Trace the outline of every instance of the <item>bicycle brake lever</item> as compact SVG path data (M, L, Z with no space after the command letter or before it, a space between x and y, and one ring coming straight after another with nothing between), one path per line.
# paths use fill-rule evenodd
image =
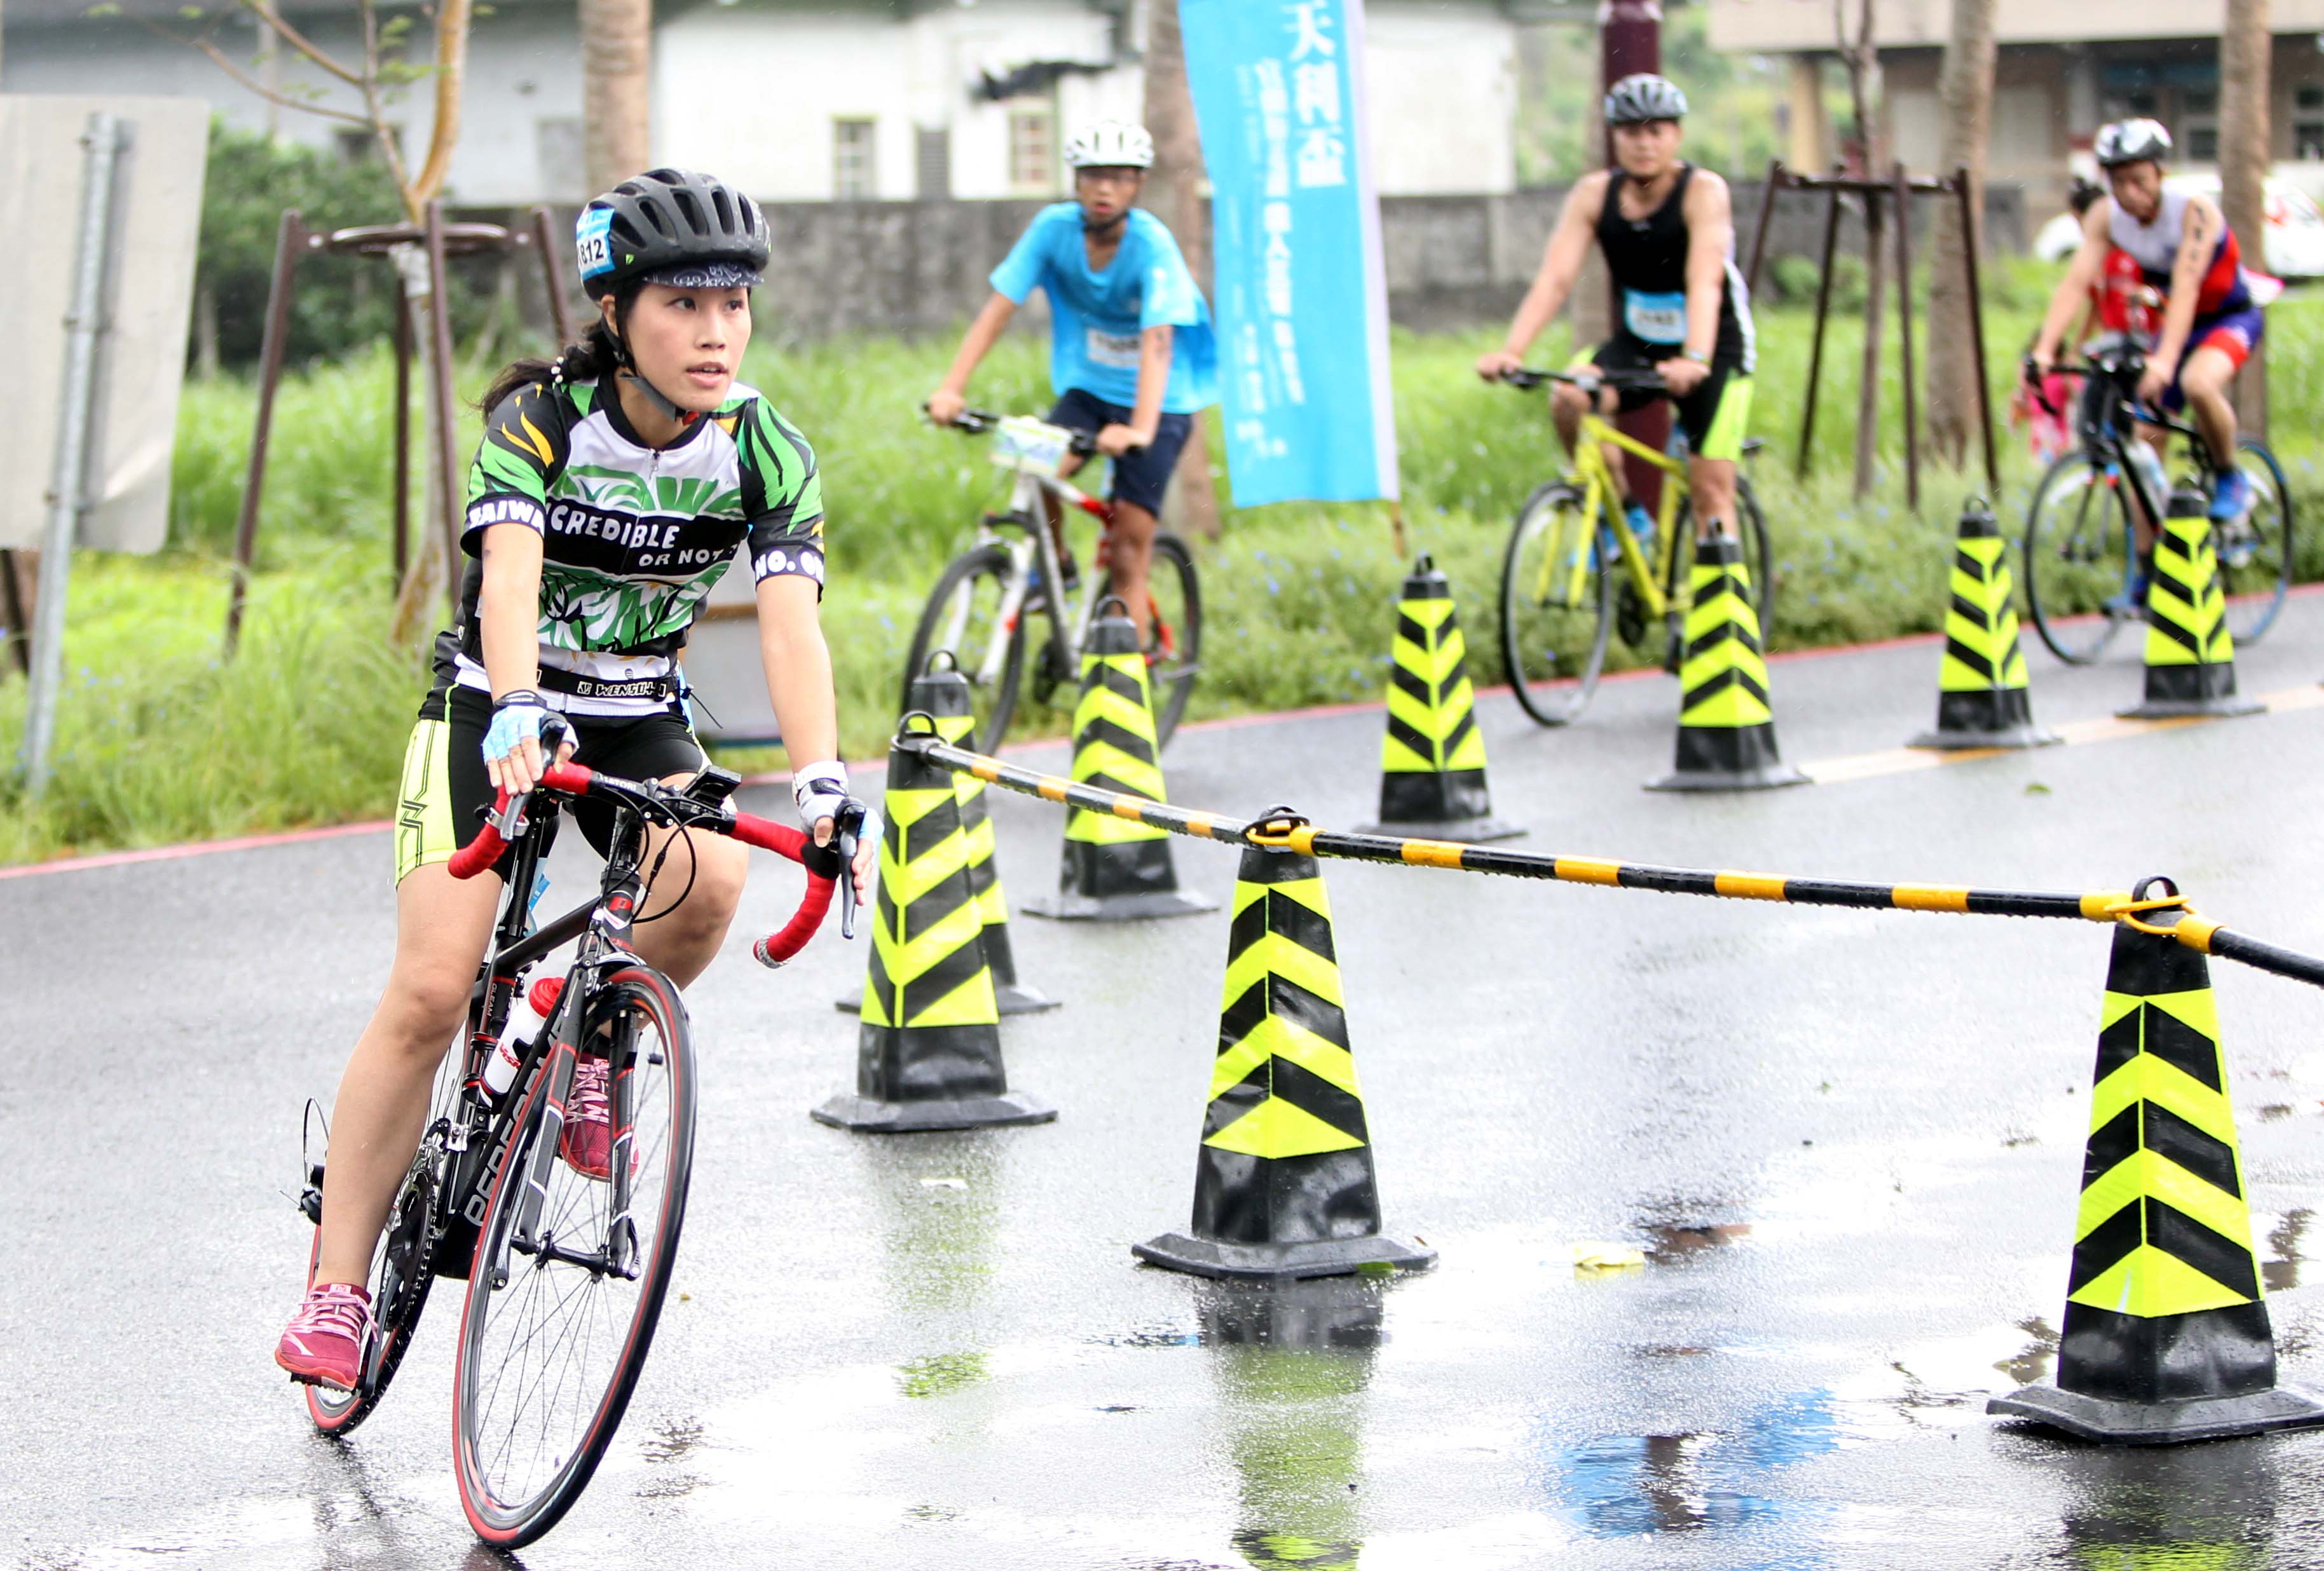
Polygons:
M837 829L835 835L835 841L839 853L840 866L837 882L840 894L843 939L851 940L854 937L854 926L858 903L854 879L853 866L859 842L855 833L847 829Z

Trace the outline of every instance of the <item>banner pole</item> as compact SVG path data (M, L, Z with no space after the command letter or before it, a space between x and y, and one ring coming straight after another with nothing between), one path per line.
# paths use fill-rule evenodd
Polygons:
M51 776L51 750L60 690L69 565L80 515L85 510L88 443L97 397L97 353L112 248L109 243L115 171L127 125L115 115L100 111L90 114L81 144L86 151L76 268L70 303L58 436L32 629L32 663L21 760L29 795L40 796Z

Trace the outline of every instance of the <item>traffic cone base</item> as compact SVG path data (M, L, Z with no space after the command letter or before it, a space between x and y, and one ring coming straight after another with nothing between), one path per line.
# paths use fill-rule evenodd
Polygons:
M1058 894L1026 901L1019 909L1028 914L1063 921L1110 921L1194 914L1216 911L1217 903L1177 887L1167 839L1103 844L1072 840L1065 842Z
M2276 1355L2256 1256L2217 1015L2204 957L2167 934L2122 926L2115 930L2093 1079L2092 1109L2054 1384L2030 1386L1988 1402L1988 1412L2036 1419L2081 1438L2111 1444L2163 1445L2324 1423L2324 1404L2304 1392L2276 1386ZM2133 891L2137 901L2163 879L2146 879Z
M2120 718L2159 719L2200 716L2226 718L2260 712L2261 703L2237 695L2231 631L2226 623L2224 593L2218 579L2216 554L2200 492L2173 492L2171 510L2156 540L2148 600L2144 698L2140 705L2117 712Z
M1679 673L1682 695L1673 773L1647 783L1649 791L1719 792L1763 789L1809 784L1809 777L1782 761L1778 753L1758 622L1739 541L1724 532L1698 538L1690 583L1692 591Z
M1359 826L1359 833L1414 837L1471 843L1522 836L1526 829L1491 817L1484 742L1476 722L1473 686L1465 670L1465 645L1447 579L1424 554L1402 584L1392 648L1378 822Z
M2039 747L2061 741L2059 735L2033 724L2026 667L2020 643L2013 581L1997 521L1980 498L1967 503L1960 517L1949 586L1936 730L1914 738L1908 747L1933 750L2008 749Z
M1012 1091L992 1096L889 1102L853 1094L838 1094L811 1111L811 1116L819 1123L862 1133L916 1133L1044 1123L1055 1120L1058 1110L1045 1099L1027 1092Z
M1149 1264L1197 1275L1223 1280L1283 1280L1348 1275L1371 1269L1426 1270L1435 1263L1438 1253L1379 1236L1298 1243L1240 1244L1169 1233L1131 1246L1133 1254Z
M1219 1033L1188 1228L1132 1247L1148 1263L1213 1278L1262 1279L1341 1275L1370 1268L1425 1269L1435 1254L1383 1237L1368 1124L1350 1043L1328 905L1319 867L1312 858L1250 847L1243 854L1235 896Z

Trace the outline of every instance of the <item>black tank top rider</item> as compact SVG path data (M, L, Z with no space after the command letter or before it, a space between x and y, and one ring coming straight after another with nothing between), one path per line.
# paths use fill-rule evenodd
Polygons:
M1629 340L1647 361L1676 355L1685 342L1686 263L1690 236L1683 211L1684 196L1695 167L1682 163L1673 188L1662 204L1644 218L1632 220L1622 213L1620 197L1626 171L1611 169L1595 234L1620 297L1618 336ZM1752 358L1751 325L1743 283L1730 256L1725 260L1716 339L1711 357L1714 364L1749 371Z

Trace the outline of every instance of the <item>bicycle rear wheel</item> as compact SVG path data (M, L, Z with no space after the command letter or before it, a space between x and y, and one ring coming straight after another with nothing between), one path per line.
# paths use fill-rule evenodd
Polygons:
M2272 627L2284 602L2294 574L2293 510L2287 478L2273 454L2258 441L2246 436L2239 445L2237 466L2249 480L2253 492L2252 506L2242 518L2215 527L2215 543L2229 631L2235 642L2255 643Z
M1154 708L1157 747L1167 745L1186 708L1198 671L1203 622L1197 574L1190 549L1182 539L1170 533L1157 532L1154 538L1148 581L1154 615L1143 633ZM1111 574L1099 592L1100 602L1111 591Z
M549 1107L569 1089L569 1059L561 1052L536 1079L485 1211L468 1286L455 1384L455 1470L467 1519L482 1540L504 1548L526 1545L551 1528L578 1498L619 1424L647 1355L671 1273L687 1199L695 1124L694 1063L687 1020L670 982L645 967L629 967L604 978L582 1011L579 1041L604 1043L612 1065L613 1170L630 1166L627 1208L614 1213L615 1183L587 1179L540 1144L556 1138ZM529 1183L542 1182L529 1248L521 1233Z
M1555 481L1537 488L1518 510L1505 554L1500 587L1500 629L1504 666L1520 706L1541 725L1563 725L1574 720L1590 703L1602 669L1612 619L1607 569L1611 554L1602 513L1593 527L1580 488Z
M333 1436L350 1433L375 1409L399 1370L434 1282L433 1254L446 1129L456 1110L467 1035L465 1029L438 1070L429 1121L412 1162L393 1199L374 1256L368 1279L379 1338L358 1391L346 1392L309 1383L302 1387L309 1417L320 1432ZM319 1254L321 1228L316 1227L307 1278L311 1287Z
M2129 508L2117 477L2092 465L2085 455L2071 452L2055 460L2036 487L2029 510L2021 559L2029 613L2041 639L2060 659L2075 665L2095 662L2126 619L2121 608L2108 611L2107 601L2126 596L2132 567L2127 556L2132 537Z
M922 611L911 644L903 683L900 712L908 712L911 681L927 671L929 658L940 651L948 653L969 684L973 724L970 744L988 753L998 749L1006 733L1022 684L1026 643L1021 618L1014 627L1002 623L1001 611L1005 593L1014 571L1013 559L1006 547L996 541L974 548L948 564ZM1000 650L997 667L990 669L997 643Z

